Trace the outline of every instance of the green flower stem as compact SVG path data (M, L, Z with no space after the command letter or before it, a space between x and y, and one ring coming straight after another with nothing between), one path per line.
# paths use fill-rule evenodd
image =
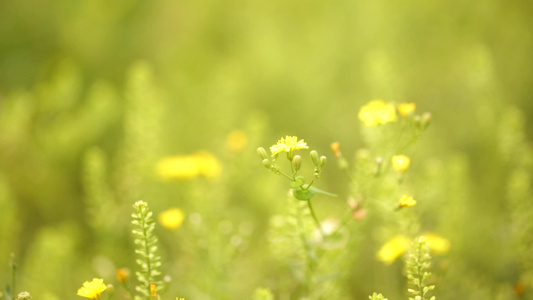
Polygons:
M320 232L323 238L325 236L325 232L323 230L322 226L321 226L319 221L318 218L317 218L310 200L308 200L307 203L314 221Z
M134 294L130 288L128 287L127 282L121 282L122 286L125 288L129 295L131 299L134 299Z
M276 173L283 176L292 181L294 181L294 179L295 178L291 177L283 172L279 170L276 170Z

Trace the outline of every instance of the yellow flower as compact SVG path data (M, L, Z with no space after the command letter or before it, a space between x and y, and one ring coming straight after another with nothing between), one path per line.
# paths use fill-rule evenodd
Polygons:
M99 298L101 293L106 290L106 286L103 281L103 279L94 278L91 282L87 281L83 283L83 287L78 290L77 295L95 300Z
M156 298L157 297L157 293L156 284L153 282L151 282L150 287L150 293L153 298Z
M307 149L309 148L302 138L300 141L296 136L286 136L285 138L281 138L276 144L270 147L270 150L272 154L272 156L274 156L282 152L292 153L294 150Z
M213 178L218 177L221 171L221 166L217 158L209 152L202 151L192 155L179 155L162 158L157 164L157 173L162 180L183 179L187 179L196 177L202 175L206 177Z
M446 239L434 233L424 233L423 235L426 239L429 248L433 250L436 254L442 254L447 253L450 247L450 242Z
M360 109L358 116L365 126L370 127L374 127L381 124L385 124L389 122L395 122L397 119L396 111L394 105L386 103L382 100L372 100Z
M411 207L415 205L416 205L417 201L412 197L407 195L403 195L399 201L399 205L401 208L406 207Z
M248 141L248 140L247 136L245 132L241 130L234 130L227 135L226 140L226 147L232 152L236 153L241 151L246 145Z
M410 159L408 156L402 155L393 155L391 159L392 165L394 170L400 173L402 173L406 172L409 167L410 163Z
M397 236L385 243L380 249L377 254L377 258L385 263L389 265L406 251L409 249L410 242L409 239L404 236Z
M169 209L164 211L160 213L158 218L161 225L167 229L172 230L179 228L182 224L185 216L182 210L178 208L171 208Z
M416 104L414 103L401 103L397 106L399 114L404 117L406 117L410 115L414 112L416 108Z
M221 172L221 165L218 159L214 155L206 151L202 151L197 153L194 157L198 171L198 173L206 177L211 178L215 178L219 176Z

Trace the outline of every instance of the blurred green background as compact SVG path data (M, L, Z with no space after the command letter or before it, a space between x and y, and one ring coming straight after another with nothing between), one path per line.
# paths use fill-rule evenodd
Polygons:
M436 178L428 184L417 183L443 205L450 196L466 201L464 212L454 219L457 223L444 225L448 217L436 205L428 218L435 214L434 229L443 231L442 235L463 232L460 238L447 237L457 246L446 263L460 265L466 276L441 287L440 299L497 299L515 299L510 289L533 267L525 267L524 254L510 241L531 236L515 212L529 212L531 159L530 148L533 83L533 3L529 1L276 1L47 1L4 1L0 1L0 258L0 283L9 283L10 252L15 254L19 266L20 286L42 299L71 299L82 282L96 276L113 278L112 269L132 263L130 235L129 218L133 202L143 198L157 214L171 206L182 207L187 213L202 212L208 227L229 218L236 228L251 221L255 228L244 253L232 264L222 258L195 251L180 241L198 238L184 228L165 239L164 256L177 262L167 268L180 281L172 291L185 290L187 299L247 299L258 286L274 287L278 272L268 264L268 253L263 248L269 217L284 207L285 183L263 169L254 149L269 146L288 133L305 139L312 148L329 156L329 143L339 141L348 157L364 145L357 110L372 98L398 102L417 102L417 111L433 113L431 127L409 154L414 158L410 177ZM220 181L161 183L153 170L158 159L168 155L193 153L204 149L218 156L224 164ZM383 271L383 265L367 263L354 266L343 299L364 299L374 291L387 292L392 299L403 293L403 282L391 284L388 276L402 276L401 265L392 271ZM249 139L243 151L234 154L225 147L226 135L234 130L244 130ZM333 163L325 176L323 186L346 197L348 191ZM232 270L218 269L203 283L192 280L214 264ZM345 202L336 205L318 204L324 219ZM206 265L185 266L179 258L195 256ZM223 288L214 285L222 274L231 274ZM520 209L508 199L522 198ZM246 283L236 280L244 273L250 280ZM354 281L367 272L366 283ZM280 197L279 204L272 204L272 197ZM523 239L516 243L527 248Z

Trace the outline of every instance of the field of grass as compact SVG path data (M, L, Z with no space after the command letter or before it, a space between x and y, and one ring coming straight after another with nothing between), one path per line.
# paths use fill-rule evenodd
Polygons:
M138 1L0 0L0 299L172 299L201 300L383 299L533 299L533 121L533 21L530 1L321 1Z

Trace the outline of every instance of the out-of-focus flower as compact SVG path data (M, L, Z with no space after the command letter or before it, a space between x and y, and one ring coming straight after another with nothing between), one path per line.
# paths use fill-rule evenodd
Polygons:
M351 208L353 213L352 216L354 220L359 221L363 220L366 217L367 213L366 209L364 209L361 205L361 201L358 201L351 197L347 200L348 204Z
M172 230L179 228L182 224L185 216L182 210L178 208L171 208L169 209L164 211L159 214L158 218L161 225L167 229Z
M429 233L424 233L423 235L426 239L429 248L435 252L437 254L444 254L448 252L450 247L450 242L446 239L434 233L428 232Z
M102 292L106 290L106 286L103 281L103 279L95 278L90 282L88 281L84 282L82 288L78 289L77 295L95 300L99 298Z
M153 298L156 298L157 296L156 284L153 282L151 282L150 287L150 293Z
M295 136L286 136L285 138L281 138L276 144L270 147L270 150L272 154L272 156L274 156L282 152L292 153L294 150L307 149L309 148L306 143L303 139L297 140L299 139Z
M121 268L117 270L116 273L117 280L121 283L125 283L129 277L130 275L130 270L126 268Z
M214 178L218 177L221 171L221 166L219 160L211 153L205 151L201 151L192 155L179 155L162 158L157 165L157 173L162 180L183 179L193 178L199 176L204 176L210 178Z
M209 152L201 151L195 155L196 162L199 172L199 174L209 178L215 178L219 176L221 171L221 165L218 159L214 155Z
M402 173L406 172L409 167L410 163L410 159L408 156L402 155L393 155L391 159L392 165L394 170L400 173Z
M342 153L340 151L340 144L339 142L335 142L331 144L331 149L335 156L337 157L341 157L342 155Z
M414 113L414 112L416 108L416 104L414 103L401 103L397 106L399 114L404 117L406 117Z
M408 238L404 236L396 236L384 244L380 249L377 254L377 258L381 261L388 265L392 264L395 260L409 249L410 242Z
M360 108L358 116L365 126L370 127L374 127L378 125L384 124L397 121L396 109L393 104L387 103L382 100L373 100Z
M245 132L241 130L234 130L227 135L226 140L226 147L232 152L236 153L241 151L246 145L248 141L248 138Z
M398 203L399 203L400 208L407 207L411 207L415 205L416 205L417 201L411 196L405 195L403 195L400 199Z
M17 295L17 300L31 300L32 298L30 293L26 291L22 292Z

